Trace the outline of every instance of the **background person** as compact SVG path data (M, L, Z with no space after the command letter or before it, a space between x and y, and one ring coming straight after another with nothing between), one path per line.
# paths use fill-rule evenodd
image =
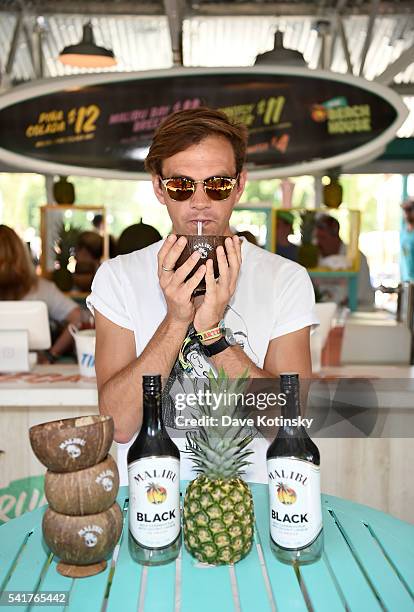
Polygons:
M400 233L400 238L401 254L400 261L401 281L409 281L414 282L414 198L409 198L401 204L403 216Z
M137 250L141 249L161 240L161 235L156 228L150 225L142 223L142 219L137 223L132 225L124 229L119 237L117 245L117 254L121 255L130 253Z
M288 238L293 232L293 226L294 218L293 214L287 211L276 211L277 218L276 225L276 254L296 262L298 261L298 246L290 242Z
M0 300L34 300L44 301L47 305L50 322L65 326L64 330L56 337L52 330L52 338L55 336L51 349L44 352L42 360L42 353L39 354L39 361L54 361L73 347L73 340L66 326L69 322L79 327L81 320L81 314L80 309L75 302L68 298L57 288L55 284L43 278L36 276L27 247L12 228L0 224Z
M343 257L345 268L347 265L346 259L347 249L347 245L343 243L339 235L340 227L339 222L333 217L324 213L318 215L316 219L316 224L315 235L320 254L318 265L322 267L329 266L329 257L334 256L339 256ZM322 301L333 301L343 306L348 304L348 286L347 279L337 277L335 278L315 279L315 283L321 295ZM371 283L368 263L364 254L359 250L360 266L358 274L358 295L357 300L359 308L372 309L375 304L375 293Z

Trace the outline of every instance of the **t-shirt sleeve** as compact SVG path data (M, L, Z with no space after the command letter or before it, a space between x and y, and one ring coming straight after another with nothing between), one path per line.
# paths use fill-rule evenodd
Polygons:
M299 267L291 274L290 272L283 281L281 293L277 300L278 305L275 323L271 333L271 339L296 331L308 326L318 325L319 321L314 311L315 301L314 289L308 274L304 268Z
M48 308L48 312L51 319L60 323L66 320L68 316L78 305L71 299L66 296L58 289L54 283L50 282L43 285L39 294L46 303Z
M91 293L87 298L86 303L93 315L95 309L108 319L117 325L132 330L134 329L132 322L125 304L124 298L125 292L122 287L119 271L114 269L115 260L108 260L102 264L95 275L91 289Z

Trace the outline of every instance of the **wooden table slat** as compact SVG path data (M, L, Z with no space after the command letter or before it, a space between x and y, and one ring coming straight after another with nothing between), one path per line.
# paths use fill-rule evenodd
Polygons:
M337 510L335 513L348 538L354 550L357 557L361 562L381 600L387 609L404 610L414 610L414 600L406 590L367 528L360 519L355 518Z
M10 530L7 531L3 529L0 535L0 588L5 580L14 562L21 550L28 535L25 529L17 533Z
M271 612L272 608L261 567L261 563L257 548L257 542L260 540L256 531L251 552L240 562L235 565L235 571L237 579L238 590L240 598L241 610L248 612L251 610L256 610L262 612Z
M88 612L100 612L104 601L104 597L106 592L111 569L111 562L113 555L112 553L107 559L107 565L106 570L96 575L86 578L75 579L72 588L70 595L70 608L74 610L83 609L88 610ZM125 491L123 487L118 494L117 500L122 512L124 507L125 495ZM124 518L124 525L123 532L125 527L125 515Z
M46 508L42 507L31 512L26 513L16 519L9 521L1 526L0 539L0 588L11 567L26 538L38 524Z
M83 578L75 579L70 594L70 610L84 610L90 612L100 612L104 599L105 591L110 569L109 561L106 570L94 576Z
M53 557L40 586L40 591L58 591L62 592L69 591L69 605L70 603L70 592L74 583L73 579L63 576L57 572L56 567L59 560ZM62 612L65 610L65 606L51 606L47 605L47 612Z
M227 566L219 566L215 567L202 565L192 558L183 545L182 549L181 570L181 612L211 612L213 602L213 610L219 601L220 610L232 612L234 609L234 603L231 584L230 573L230 568Z
M143 566L132 561L128 548L128 516L126 516L123 531L121 537L118 558L116 563L108 598L107 612L119 612L121 601L123 610L137 610ZM128 487L122 487L118 496L118 502L123 509Z
M397 569L412 595L414 596L414 529L409 536L409 537L402 541L396 538L389 530L385 530L376 526L370 525L370 529L378 540L393 564Z
M144 603L144 612L174 612L175 596L176 564L172 562L163 566L153 567L148 568L147 580Z
M307 612L307 607L294 571L291 566L281 563L275 558L270 548L269 537L269 522L267 500L267 487L262 485L250 485L254 496L256 522L265 561L274 598L278 612Z
M325 555L323 554L321 559L317 562L300 567L300 574L303 580L313 608L319 612L341 612L345 610L345 606L327 564Z
M361 601L363 605L364 612L381 612L381 607L377 599L372 591L341 533L330 513L326 512L326 508L332 507L332 500L324 500L324 539L325 545L324 549L326 558L336 578L338 584L344 594L348 608L352 610L361 610Z
M11 591L35 591L41 575L42 570L50 555L50 552L43 541L41 523L41 518L45 508L40 508L42 512L38 512L38 519L37 523L33 528L33 534L29 537L11 577L6 586L6 590Z
M341 498L325 494L324 493L323 497L327 506L343 512L350 516L352 516L373 524L386 530L389 530L391 521L393 534L398 539L403 540L406 538L413 538L413 529L414 525L410 524L390 515L375 509L366 505L360 504L347 499ZM411 514L414 524L414 508Z

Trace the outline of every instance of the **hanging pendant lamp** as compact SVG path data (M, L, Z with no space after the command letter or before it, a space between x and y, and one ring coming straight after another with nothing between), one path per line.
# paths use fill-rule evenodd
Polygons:
M285 48L283 45L283 33L280 31L276 31L274 41L274 48L267 52L258 55L255 61L255 65L275 65L296 66L307 67L307 64L303 56L299 51Z
M59 59L63 64L76 67L87 68L101 68L112 67L117 63L112 50L96 45L91 22L87 22L83 27L83 36L81 41L77 44L65 47L59 55Z

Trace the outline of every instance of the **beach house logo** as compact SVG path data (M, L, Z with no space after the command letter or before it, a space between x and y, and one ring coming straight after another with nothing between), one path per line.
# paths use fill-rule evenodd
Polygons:
M96 525L89 525L79 530L78 534L84 539L86 546L91 548L97 545L98 540L98 536L103 533L103 529Z
M114 472L111 470L108 470L101 472L97 477L95 481L97 484L101 485L106 492L110 492L113 488L113 484Z
M71 458L74 459L78 458L81 454L81 449L86 443L85 439L79 438L71 438L66 440L59 445L59 448L66 451Z

